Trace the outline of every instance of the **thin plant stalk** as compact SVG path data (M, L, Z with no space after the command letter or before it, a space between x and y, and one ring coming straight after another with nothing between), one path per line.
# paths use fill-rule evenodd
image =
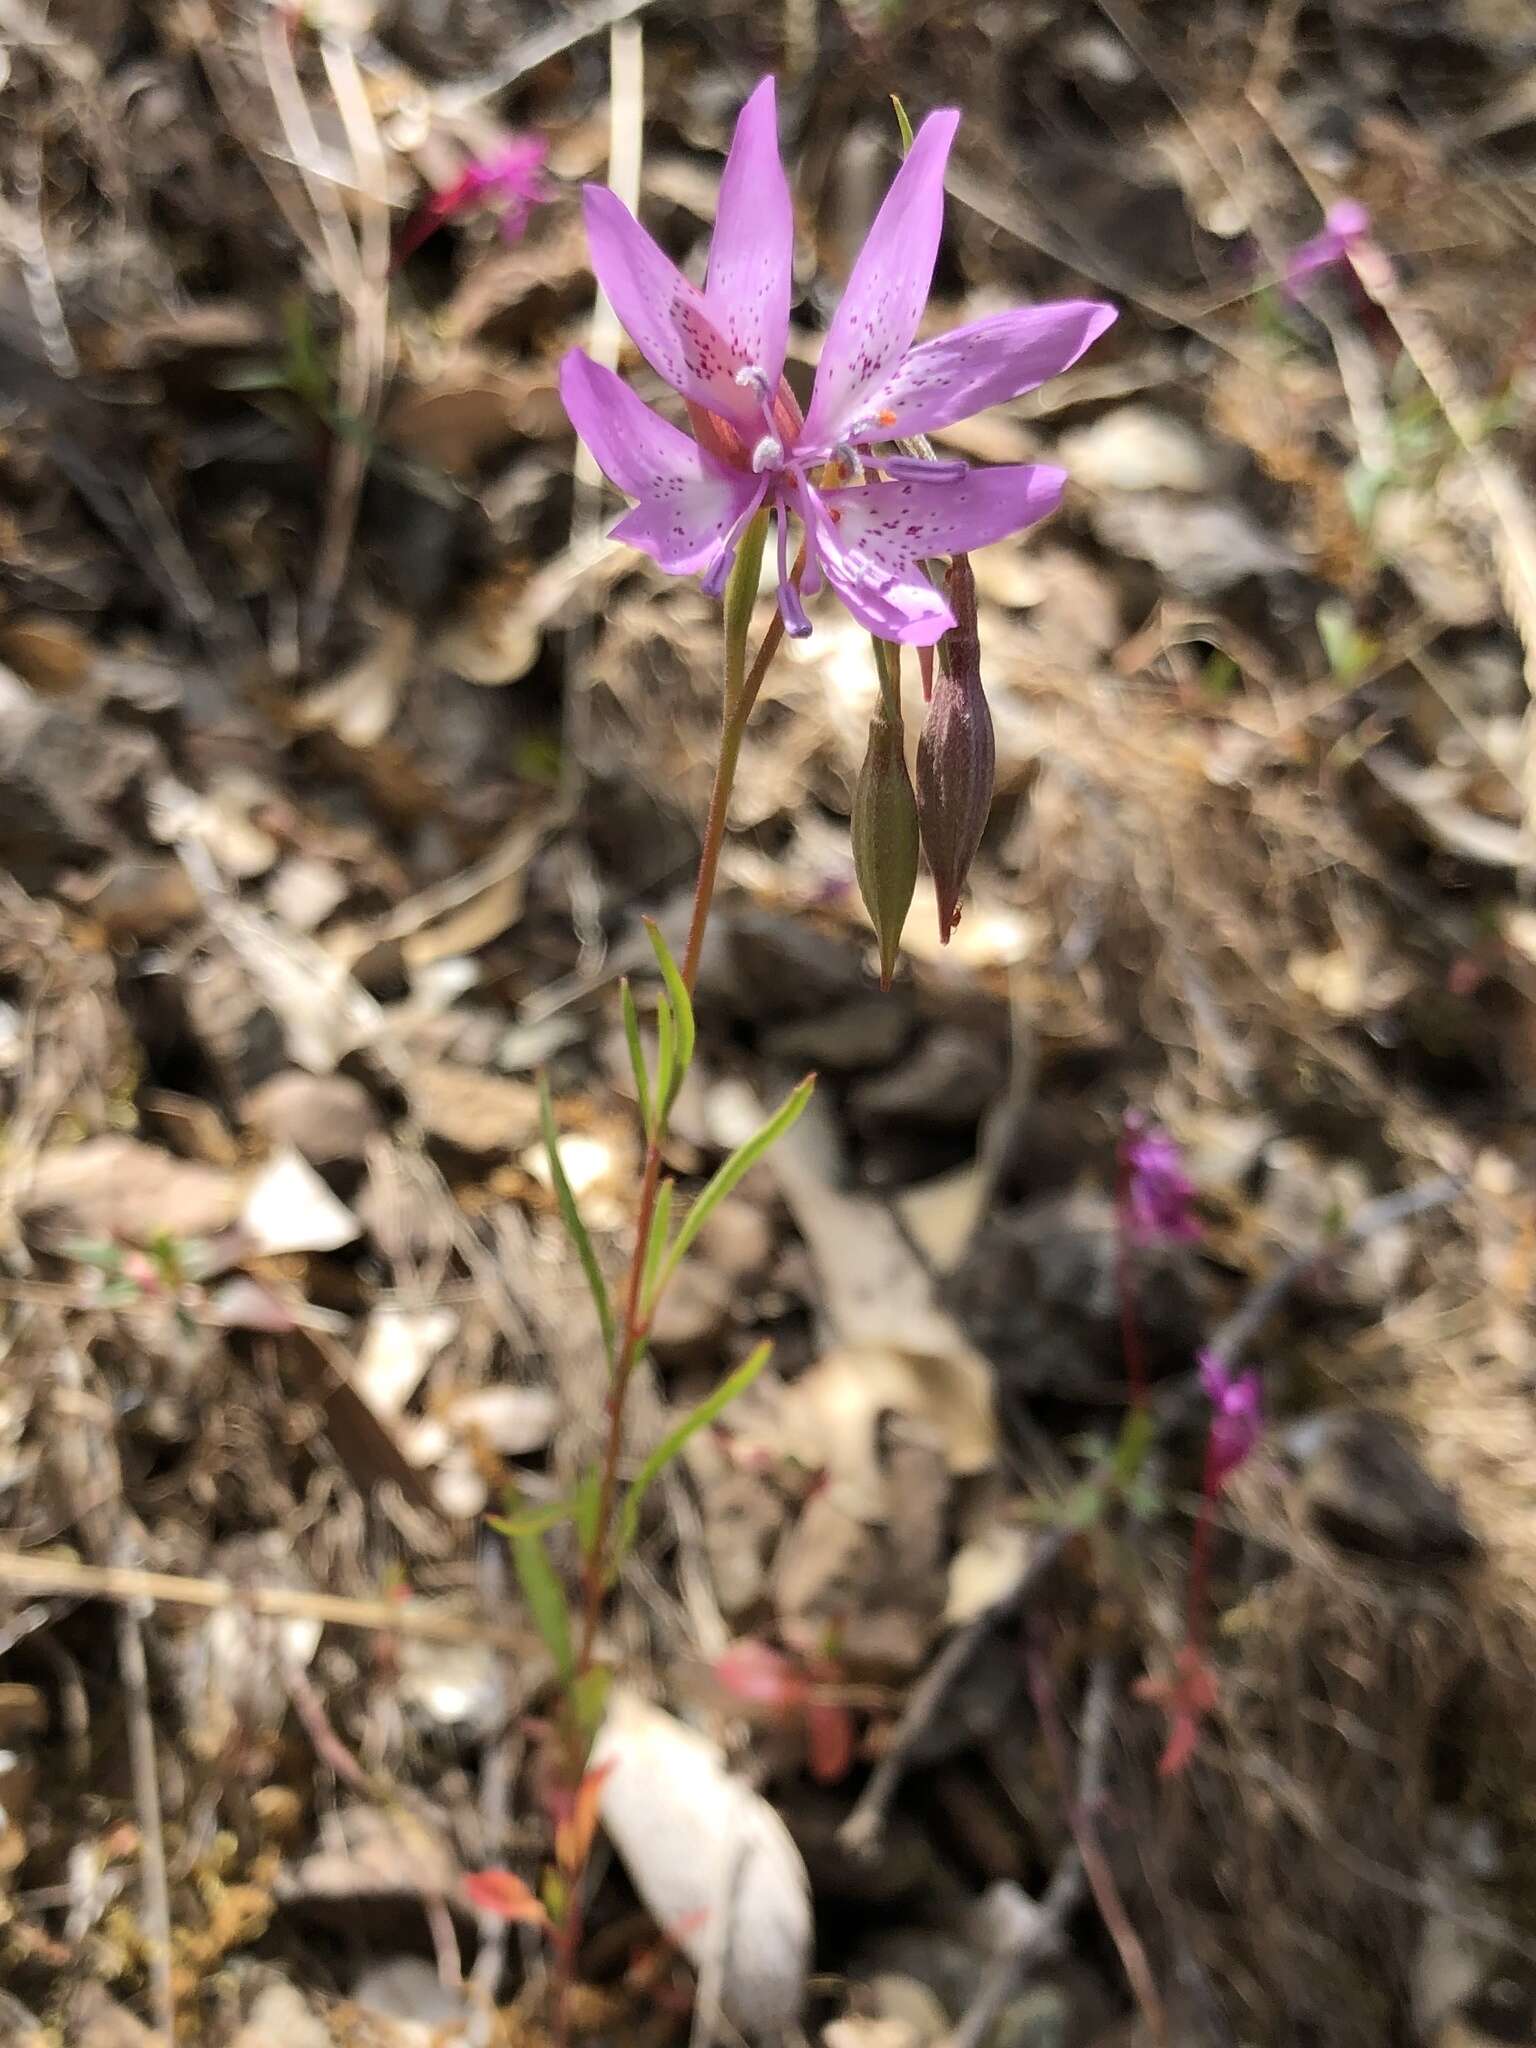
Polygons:
M1132 1164L1122 1144L1119 1161L1115 1207L1115 1281L1123 1362L1130 1404L1133 1410L1144 1409L1147 1399L1148 1383L1139 1311L1137 1258L1131 1225L1131 1188Z
M572 1683L573 1693L592 1672L613 1545L628 1396L647 1333L643 1302L646 1254L655 1218L668 1125L668 1104L659 1099L646 1151L634 1241L624 1288L622 1316L606 1405L607 1423L595 1520L583 1567L581 1613ZM785 630L782 615L776 613L746 676L728 674L719 751L697 870L690 923L680 973L690 997L695 987L714 895L732 791L747 721ZM554 2010L556 2040L564 2047L571 2033L571 1994L581 1937L585 1865L568 1875L569 1899L555 1955ZM578 1785L586 1764L585 1754L568 1758L570 1784Z

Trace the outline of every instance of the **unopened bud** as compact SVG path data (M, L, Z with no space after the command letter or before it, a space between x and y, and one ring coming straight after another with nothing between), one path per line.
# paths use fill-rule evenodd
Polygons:
M957 623L941 646L941 662L917 748L916 805L922 844L935 884L941 942L946 944L960 916L959 901L990 812L995 779L995 742L993 724L981 682L975 582L967 557L956 555L947 576L947 592Z
M919 860L918 811L903 749L901 726L891 721L882 707L871 720L867 750L856 785L851 822L851 840L858 886L878 939L883 990L891 985L901 934L915 889Z

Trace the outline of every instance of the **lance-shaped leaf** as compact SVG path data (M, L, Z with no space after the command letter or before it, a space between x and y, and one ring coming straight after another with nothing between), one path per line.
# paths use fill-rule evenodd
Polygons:
M657 1446L645 1461L624 1499L617 1532L610 1578L631 1550L638 1530L640 1509L652 1484L698 1431L711 1422L759 1376L771 1356L772 1345L766 1341L755 1348L748 1358L703 1399Z
M690 1210L663 1265L651 1296L652 1307L714 1210L731 1193L747 1172L796 1121L809 1101L815 1082L814 1075L805 1077L768 1121L729 1156L711 1179Z
M643 1131L648 1141L654 1134L650 1082L635 1003L627 976L620 983L621 1009Z
M679 1086L691 1065L695 1044L695 1023L691 997L659 926L647 918L646 928L661 971L676 1024L676 1081Z
M605 1280L561 1160L558 1137L547 1082L541 1078L539 1092L541 1126L550 1166L551 1178L563 1222L580 1260L599 1320L606 1355L611 1362L614 1355L615 1330L613 1313Z
M540 1636L551 1653L563 1683L569 1684L575 1669L567 1598L546 1549L542 1533L521 1533L510 1538L514 1567L525 1599Z

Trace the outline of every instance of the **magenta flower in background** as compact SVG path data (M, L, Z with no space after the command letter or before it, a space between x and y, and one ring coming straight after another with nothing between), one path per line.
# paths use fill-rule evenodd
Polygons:
M1127 1115L1121 1151L1123 1215L1130 1235L1137 1243L1192 1242L1201 1236L1201 1225L1192 1208L1197 1190L1185 1171L1179 1145L1167 1131L1133 1112Z
M1030 465L973 470L962 462L918 461L882 444L933 431L1034 388L1069 367L1116 318L1110 306L1079 300L997 314L922 344L913 341L929 292L942 224L945 165L959 115L940 111L925 120L878 213L826 336L808 411L803 416L782 374L787 350L794 226L789 190L777 147L775 81L765 78L743 108L723 174L705 287L688 282L610 190L589 184L583 196L594 272L642 356L686 402L692 437L651 410L616 376L575 349L562 362L559 388L575 428L613 484L638 501L612 532L675 574L700 574L710 595L723 591L742 532L763 505L777 514L780 612L794 636L811 630L800 598L829 583L859 623L885 640L930 646L955 624L950 606L923 571L924 558L968 551L1033 524L1057 506L1066 478L1060 469ZM790 578L789 517L802 525L806 560L798 591Z
M1252 1453L1262 1433L1262 1391L1259 1375L1252 1370L1238 1374L1219 1353L1207 1348L1199 1353L1197 1362L1202 1386L1213 1407L1206 1454L1206 1489L1213 1496Z
M397 241L393 261L395 269L442 225L476 205L485 205L499 214L501 235L509 242L517 242L525 232L533 207L551 196L543 175L549 147L541 136L512 136L485 157L472 160L454 182L435 194L408 220Z
M1284 285L1288 296L1297 297L1307 283L1321 272L1349 261L1355 248L1371 231L1371 217L1364 205L1355 200L1342 200L1328 209L1322 232L1293 250L1286 263Z
M485 158L472 161L452 191L451 211L459 211L477 200L499 211L502 236L511 242L521 238L534 205L543 202L549 196L543 173L549 146L540 136L515 136Z

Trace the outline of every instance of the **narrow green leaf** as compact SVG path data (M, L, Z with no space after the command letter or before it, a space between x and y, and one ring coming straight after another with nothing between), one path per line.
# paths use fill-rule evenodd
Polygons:
M616 1536L611 1576L631 1550L638 1530L640 1508L650 1487L696 1432L711 1422L759 1376L771 1356L772 1344L764 1341L663 1439L646 1459L623 1502Z
M688 1071L694 1052L696 1032L692 1001L677 965L659 927L653 920L647 919L646 924L652 947L658 961L677 1023L677 1081L679 1085Z
M565 1593L548 1555L542 1534L522 1534L511 1538L512 1555L517 1576L538 1632L554 1659L562 1681L568 1684L575 1670L569 1614Z
M648 1320L657 1287L657 1277L667 1245L674 1187L673 1179L667 1178L659 1186L642 1273L641 1304L642 1320Z
M658 998L657 1020L658 1048L654 1089L654 1099L658 1124L665 1115L674 1097L677 1078L677 1028L671 1004L664 994Z
M575 1680L570 1693L571 1708L581 1733L589 1739L595 1735L604 1715L613 1679L613 1672L605 1666L594 1665Z
M1112 1466L1115 1483L1123 1488L1129 1485L1141 1471L1154 1439L1154 1421L1147 1408L1132 1408L1127 1414L1113 1454Z
M776 1113L723 1163L702 1192L684 1220L657 1281L654 1297L658 1298L712 1212L763 1155L795 1123L809 1102L816 1078L810 1074L791 1093Z
M505 1514L486 1516L487 1525L510 1540L534 1536L575 1517L577 1502L569 1496L537 1508L524 1506L514 1490L509 1490L510 1496Z
M549 1160L552 1180L563 1222L580 1260L599 1319L606 1356L612 1362L615 1342L614 1320L607 1289L590 1237L582 1220L560 1156L558 1138L547 1081L541 1076L539 1086L540 1116L543 1136Z
M909 153L913 145L914 134L910 119L900 97L892 93L891 101L902 139L903 155Z
M649 1140L653 1135L651 1094L644 1050L640 1034L639 1020L628 977L621 980L620 989L623 1021L644 1133Z
M595 1469L586 1473L579 1483L571 1502L572 1514L583 1555L590 1558L596 1545L601 1502L601 1474Z

